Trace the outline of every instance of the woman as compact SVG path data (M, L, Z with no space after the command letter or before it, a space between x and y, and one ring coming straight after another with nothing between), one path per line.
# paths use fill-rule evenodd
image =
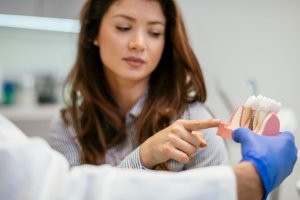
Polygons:
M161 169L175 171L179 171L193 168L227 163L227 154L223 141L215 135L215 130L205 130L202 135L197 130L218 126L219 121L211 119L203 120L211 117L204 105L206 92L203 75L197 60L189 44L182 18L175 2L170 0L87 0L82 10L78 52L76 61L67 81L70 91L70 100L68 105L53 122L52 147L64 154L72 166L85 163L98 165L105 163L121 167L143 169Z

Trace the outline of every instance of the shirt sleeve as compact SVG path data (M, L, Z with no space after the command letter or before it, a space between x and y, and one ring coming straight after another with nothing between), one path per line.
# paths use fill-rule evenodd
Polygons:
M122 160L118 166L119 168L136 169L151 170L153 169L149 169L143 166L140 159L140 146L139 146L132 152Z
M80 165L81 164L80 147L79 142L78 142L76 137L76 133L73 127L71 126L66 125L63 121L60 115L57 115L52 121L50 126L51 130L50 140L49 143L52 148L64 155L70 164L71 167Z
M50 200L63 199L67 200L96 199L107 199L114 200L121 199L142 200L155 199L172 200L193 199L212 200L210 199L220 200L237 199L235 177L232 169L228 166L222 166L190 170L188 171L176 173L168 172L155 172L142 170L124 169L116 168L106 165L99 166L85 165L74 167L70 169L68 161L59 153L55 151L43 140L39 138L22 139L23 136L8 127L0 123L0 166L0 199L6 199L15 200L19 199L42 200ZM14 139L8 135L9 134L14 134Z
M203 148L199 148L194 155L190 157L190 161L183 167L186 169L188 169L204 167L218 165L223 165L228 164L228 154L224 141L221 137L217 136L216 133L217 132L216 128L209 128L211 129L199 130L204 134L204 138L208 145L207 147ZM194 119L205 119L212 118L211 114L209 113L204 105L199 102L197 102L190 105L188 110L185 114L185 118Z

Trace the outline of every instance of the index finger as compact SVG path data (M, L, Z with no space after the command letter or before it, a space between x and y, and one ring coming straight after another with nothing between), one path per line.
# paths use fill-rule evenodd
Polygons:
M183 126L186 130L191 131L198 131L196 130L211 128L219 126L220 122L221 122L220 119L207 119L205 120L183 120L182 123Z

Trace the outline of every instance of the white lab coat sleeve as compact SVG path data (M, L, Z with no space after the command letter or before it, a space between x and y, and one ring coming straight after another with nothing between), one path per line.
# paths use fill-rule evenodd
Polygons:
M191 200L196 199L208 200L215 199L233 200L237 199L235 175L229 166L222 166L190 170L188 171L176 173L172 172L156 172L140 170L115 168L107 165L97 166L92 166L86 165L70 168L67 160L59 153L51 149L47 143L43 140L38 138L27 138L16 128L10 123L0 116L0 199L4 199L17 200L21 199L44 200L54 200L58 199L67 200L87 199L91 200L96 199L107 200L126 199L135 200L150 199L177 200L187 199Z

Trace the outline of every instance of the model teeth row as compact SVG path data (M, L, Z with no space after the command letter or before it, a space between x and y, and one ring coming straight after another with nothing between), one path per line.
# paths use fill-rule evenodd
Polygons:
M247 101L245 102L244 107L245 108L242 116L241 125L245 126L258 133L261 132L261 128L263 123L267 116L271 113L278 113L281 107L281 103L275 101L275 100L268 98L264 97L261 95L257 96L253 96L249 97Z
M245 102L244 107L249 108L256 111L257 110L261 110L267 112L272 111L270 112L278 113L281 107L281 103L275 101L275 100L268 98L264 97L261 95L257 96L258 97L253 96L249 97L247 101Z

